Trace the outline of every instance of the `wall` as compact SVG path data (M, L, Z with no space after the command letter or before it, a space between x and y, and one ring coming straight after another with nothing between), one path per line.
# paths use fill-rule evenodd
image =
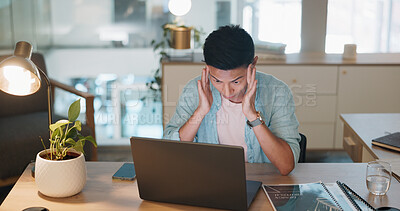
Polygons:
M56 46L62 45L81 46L110 46L109 42L99 41L99 31L101 28L111 24L113 20L114 4L112 0L95 0L73 1L57 1L51 0L51 15L53 35L53 45ZM80 33L75 33L72 31L77 31ZM86 13L90 10L90 14Z
M29 1L23 0L1 0L0 5L0 48L3 49L14 48L16 42L23 40L31 43L36 50L38 45L45 49L51 44L50 13L50 0L34 0Z
M108 49L53 49L45 52L46 62L50 77L62 81L66 81L67 78L84 77L95 77L99 74L104 73L113 73L122 76L128 74L134 74L138 76L148 76L152 75L152 71L158 67L158 60L154 55L152 49L126 49L110 48Z
M326 30L327 12L327 8L328 0L302 0L302 23L301 38L302 36L301 43L301 52L325 52L325 38Z

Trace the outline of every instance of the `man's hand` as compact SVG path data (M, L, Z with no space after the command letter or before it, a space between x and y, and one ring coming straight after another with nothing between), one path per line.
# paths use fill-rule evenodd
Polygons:
M197 82L199 98L199 104L197 108L190 118L186 122L179 130L179 136L181 141L193 141L197 133L201 123L203 119L210 110L213 100L212 94L210 88L209 74L209 70L207 67L202 70L201 80L198 80Z
M255 100L257 85L257 81L255 78L256 74L256 70L255 66L257 62L258 58L256 55L253 62L248 66L247 70L247 90L242 102L242 111L248 120L251 121L255 120L257 117L257 115L255 107Z
M212 93L210 89L209 72L209 71L208 67L204 68L203 67L201 78L202 79L197 81L199 97L199 104L197 110L199 113L200 114L204 116L209 112L213 101Z

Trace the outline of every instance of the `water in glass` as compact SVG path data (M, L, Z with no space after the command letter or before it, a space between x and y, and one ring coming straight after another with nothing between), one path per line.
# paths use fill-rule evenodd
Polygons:
M366 178L367 182L367 187L369 191L375 195L383 195L388 191L390 184L390 178L385 176L375 175L371 175Z

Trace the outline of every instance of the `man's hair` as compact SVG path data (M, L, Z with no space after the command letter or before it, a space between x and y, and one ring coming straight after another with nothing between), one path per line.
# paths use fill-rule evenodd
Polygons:
M254 44L252 39L250 35L243 29L238 25L226 25L228 26L223 26L209 34L205 41L203 52L205 61L206 64L222 70L229 70L234 69L240 67L246 67L251 64L254 58Z

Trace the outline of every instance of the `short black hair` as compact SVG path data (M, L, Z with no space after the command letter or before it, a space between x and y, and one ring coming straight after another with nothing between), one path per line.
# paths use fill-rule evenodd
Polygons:
M223 26L209 34L205 41L203 52L204 58L206 64L222 70L229 70L234 69L240 67L246 67L251 64L254 58L254 45L253 40L249 34L242 28L238 25L229 25Z

